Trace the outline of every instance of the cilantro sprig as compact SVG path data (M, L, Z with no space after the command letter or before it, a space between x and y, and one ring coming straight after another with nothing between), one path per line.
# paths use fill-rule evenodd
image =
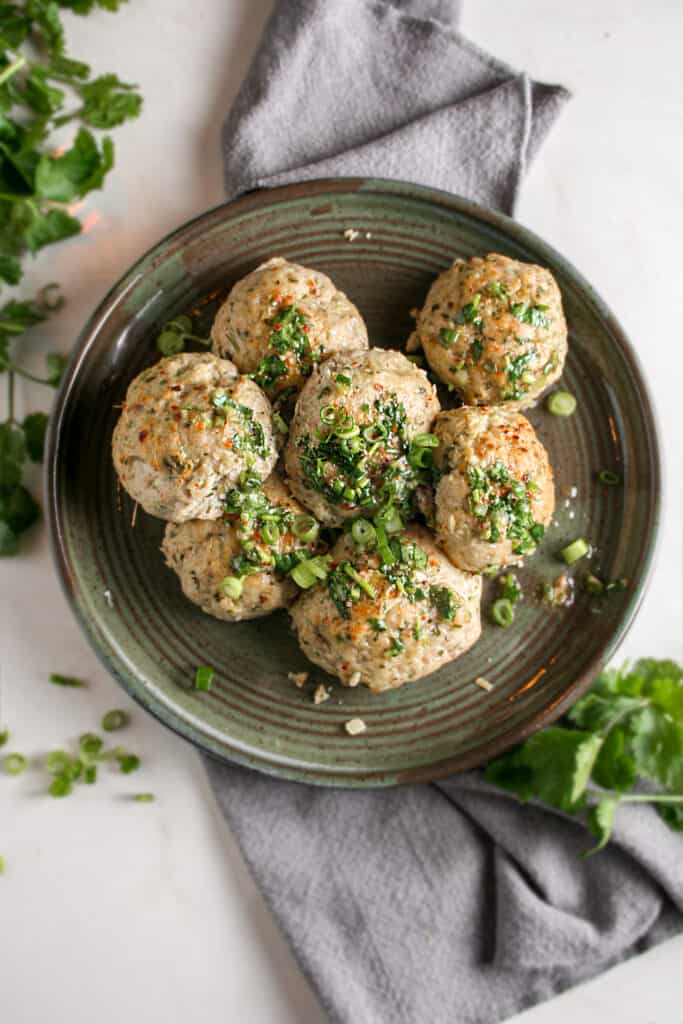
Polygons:
M98 8L115 13L125 0L18 0L0 3L0 282L13 287L21 282L26 258L47 246L79 234L83 228L71 205L102 186L114 163L114 144L109 136L97 137L97 132L110 130L139 115L143 103L136 87L109 73L93 77L88 63L68 57L61 9L83 16ZM0 307L0 373L6 376L8 416L0 425L0 556L16 554L20 537L38 519L41 509L22 481L27 465L42 461L47 415L38 411L19 420L15 415L15 380L17 376L51 387L58 386L67 360L57 352L47 354L44 377L29 372L18 360L17 352L27 330L43 323L62 300L54 301L55 284L43 288L39 301L11 300ZM72 124L76 133L63 151L56 150L53 130Z
M683 831L683 668L671 660L641 659L632 666L603 671L585 697L580 698L560 724L537 733L519 747L488 764L485 779L512 792L523 800L538 799L566 813L582 815L598 843L590 852L601 850L610 839L618 807L626 803L644 802L652 804L671 829Z

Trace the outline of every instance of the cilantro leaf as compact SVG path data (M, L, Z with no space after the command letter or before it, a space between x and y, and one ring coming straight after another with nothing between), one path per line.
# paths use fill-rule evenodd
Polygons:
M67 364L67 359L61 353L48 353L46 356L47 382L50 386L58 387L60 383Z
M597 852L605 846L610 839L619 799L611 797L606 797L589 810L588 822L591 833L599 842L585 855L590 855Z
M59 157L41 156L35 175L35 185L37 193L41 198L57 202L69 202L101 186L106 175L113 165L113 145L108 138L103 139L101 152L92 133L81 127L71 148Z
M30 493L24 486L19 485L7 493L0 493L0 520L9 526L15 535L19 535L33 525L40 515L40 509Z
M0 424L0 493L8 494L20 484L23 464L26 458L26 446L23 431L12 423L8 421Z
M567 727L555 726L536 734L519 747L490 763L485 772L486 780L518 794L523 800L539 799L568 813L587 813L587 824L599 842L591 853L601 849L610 838L618 806L628 802L651 803L662 818L672 829L683 830L683 668L671 660L641 659L633 665L601 672L588 693L578 700L565 718ZM641 778L656 786L656 791L630 793Z
M596 760L593 772L593 778L596 783L604 788L619 791L627 791L635 785L637 778L635 759L628 753L626 735L623 729L617 727L610 731L604 741Z
M636 713L630 721L631 739L631 746L638 774L652 781L679 793L683 793L683 726L677 724L669 715L652 705Z
M18 551L19 547L19 540L16 534L6 522L0 519L0 557L6 557L15 555Z
M0 253L0 279L11 285L16 285L21 278L22 274L21 264L18 258L11 253Z
M36 211L30 224L27 228L25 235L25 241L29 249L34 252L47 245L62 240L80 233L81 225L79 221L71 216L64 210L54 208L49 210L44 214Z
M134 91L138 86L123 82L114 74L105 74L79 87L79 93L84 102L81 112L82 119L86 124L99 129L111 129L139 115L142 107L142 97Z
M533 773L536 795L540 799L565 811L575 810L582 799L603 741L601 736L555 726L537 733L528 740L523 750L523 762L530 767Z
M661 818L675 831L683 831L683 804L657 804L656 809Z
M32 462L42 462L44 453L45 438L48 422L48 417L45 413L39 412L27 415L24 419L22 425L24 433L26 451Z

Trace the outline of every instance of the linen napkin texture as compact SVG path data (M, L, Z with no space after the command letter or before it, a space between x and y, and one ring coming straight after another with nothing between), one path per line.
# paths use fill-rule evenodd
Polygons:
M205 758L215 794L258 885L333 1024L492 1024L543 1000L674 934L683 927L683 851L681 842L647 806L620 809L612 843L596 857L581 858L591 839L579 824L545 807L521 804L470 772L437 784L370 791L333 790L282 781ZM254 189L329 176L393 177L456 192L488 206L512 212L525 169L569 95L563 88L535 82L478 49L456 30L459 4L445 0L279 0L224 130L225 189L229 197Z

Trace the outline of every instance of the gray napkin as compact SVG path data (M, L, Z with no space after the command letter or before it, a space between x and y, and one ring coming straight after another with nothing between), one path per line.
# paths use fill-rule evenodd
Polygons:
M543 807L521 805L471 773L435 785L366 792L330 790L283 782L205 759L217 797L254 876L332 1021L347 1024L491 1024L549 997L662 940L683 927L683 847L650 808L631 806L620 811L613 844L592 859L580 859L590 840L580 825ZM483 53L454 28L459 5L445 0L280 0L224 130L226 189L229 197L255 188L332 175L396 177L455 191L485 204L511 212L525 168L569 94L562 88L537 83Z

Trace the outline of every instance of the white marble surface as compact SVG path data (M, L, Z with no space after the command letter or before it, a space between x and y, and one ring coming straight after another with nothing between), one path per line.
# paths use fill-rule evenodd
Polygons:
M133 707L135 721L130 742L145 755L144 771L121 782L117 776L62 803L42 797L36 774L0 781L0 849L8 865L0 886L1 1019L9 1024L145 1022L171 1024L192 1019L271 1024L315 1024L325 1019L263 904L213 801L195 752ZM517 216L573 260L611 304L636 343L656 399L666 447L667 487L663 532L655 580L621 653L681 656L681 591L680 328L683 312L678 253L683 227L680 40L683 34L683 7L675 0L575 0L570 4L556 0L468 0L463 28L477 42L536 76L568 85L576 93L530 172ZM124 14L73 21L72 52L141 85L147 102L144 118L118 133L118 167L104 193L89 199L83 212L102 215L87 236L47 252L33 266L28 284L59 278L67 288L70 303L34 348L68 348L85 316L126 266L166 231L221 200L219 131L271 4L265 0L134 0ZM130 704L98 665L68 611L51 567L43 528L20 560L2 563L2 721L10 725L18 748L37 754L96 724L103 709ZM522 1024L602 1024L607 1015L623 1024L668 1024L679 1019L682 937L516 1019ZM44 682L53 669L83 675L91 682L88 691L60 691ZM132 804L120 798L124 790L155 790L156 804ZM23 409L40 408L46 395L20 388Z

